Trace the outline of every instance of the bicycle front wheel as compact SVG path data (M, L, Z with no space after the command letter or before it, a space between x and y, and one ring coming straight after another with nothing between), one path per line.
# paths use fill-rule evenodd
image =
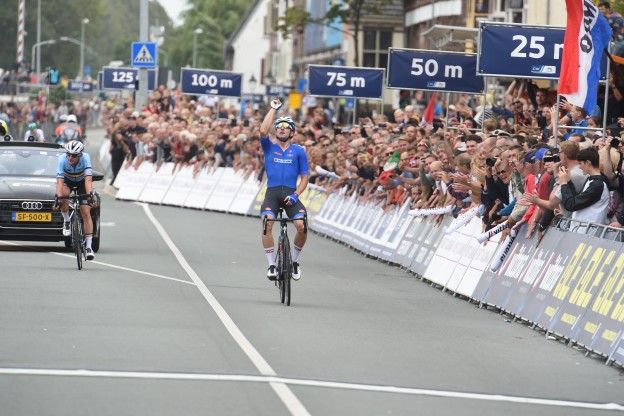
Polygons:
M72 243L76 257L77 262L78 270L82 270L82 237L80 228L79 219L76 212L74 212L72 218L71 227Z
M287 306L290 306L291 300L291 284L293 267L292 263L290 247L288 236L285 232L282 241L282 265L283 263L282 275L284 290L284 299L283 303L285 302Z
M285 303L285 287L283 277L283 272L284 266L282 252L283 254L283 240L280 235L278 242L278 246L276 255L278 275L277 280L278 289L279 289L281 303Z

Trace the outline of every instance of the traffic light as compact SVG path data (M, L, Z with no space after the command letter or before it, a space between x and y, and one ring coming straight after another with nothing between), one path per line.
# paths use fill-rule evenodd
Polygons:
M48 84L53 85L58 85L59 81L59 71L55 68L49 68L47 78Z

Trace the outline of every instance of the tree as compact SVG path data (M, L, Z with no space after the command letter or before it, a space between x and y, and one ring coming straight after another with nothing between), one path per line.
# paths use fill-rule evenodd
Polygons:
M359 66L359 40L362 16L371 15L377 15L381 13L381 8L386 5L392 3L392 0L346 0L332 4L324 15L314 19L309 12L300 7L293 6L287 9L284 14L280 19L276 29L281 32L283 36L288 38L293 29L301 31L309 24L320 24L343 32L352 36L354 41L354 49L355 53L354 62L354 66ZM354 29L346 31L336 25L342 23L347 24Z

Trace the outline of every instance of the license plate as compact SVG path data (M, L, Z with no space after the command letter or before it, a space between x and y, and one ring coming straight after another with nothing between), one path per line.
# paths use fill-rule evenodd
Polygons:
M12 212L12 220L15 222L52 222L52 213L48 212Z

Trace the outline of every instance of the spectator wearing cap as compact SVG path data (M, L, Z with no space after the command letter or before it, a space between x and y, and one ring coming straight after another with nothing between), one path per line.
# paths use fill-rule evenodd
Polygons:
M560 167L560 176L562 196L562 204L567 210L572 212L572 219L577 221L588 222L599 224L605 224L607 219L607 211L609 200L609 193L607 185L599 169L599 157L598 152L594 149L584 149L579 152L578 157L579 168L587 175L587 179L582 188L577 191L568 171L565 167Z

